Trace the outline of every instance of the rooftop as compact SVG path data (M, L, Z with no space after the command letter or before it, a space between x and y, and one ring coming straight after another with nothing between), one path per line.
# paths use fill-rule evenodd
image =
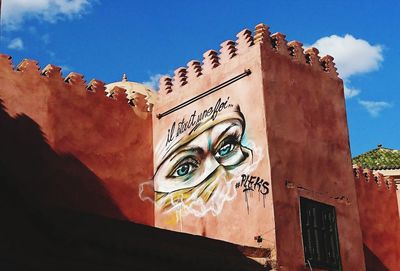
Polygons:
M384 146L378 144L377 148L357 156L352 159L352 163L362 166L363 168L367 168L372 170L393 169L400 169L400 150L396 150L382 147Z

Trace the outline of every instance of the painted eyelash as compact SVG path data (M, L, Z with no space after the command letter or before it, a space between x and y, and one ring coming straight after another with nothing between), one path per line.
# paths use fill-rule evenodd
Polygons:
M241 134L240 135L238 131L235 131L233 134L229 135L222 140L217 146L216 150L218 150L222 147L227 144L233 144L231 143L238 144L240 142Z
M196 159L190 156L188 157L184 157L178 161L170 172L167 176L169 178L178 178L175 176L173 176L175 172L176 172L179 167L188 162L194 164L197 168L199 164L199 163Z

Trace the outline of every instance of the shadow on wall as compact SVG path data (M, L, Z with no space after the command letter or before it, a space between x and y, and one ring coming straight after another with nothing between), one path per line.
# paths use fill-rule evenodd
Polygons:
M263 266L245 257L236 245L202 237L168 231L147 226L87 213L89 211L98 213L107 211L111 215L117 218L124 218L111 200L102 185L100 179L74 157L55 153L47 143L38 125L24 114L15 118L9 117L0 99L0 215L0 270L97 270L102 271L149 270L240 270L257 271L266 270ZM79 209L79 212L66 209Z
M364 243L363 247L366 266L367 271L390 271L381 261Z
M124 219L123 215L115 204L102 184L102 180L76 158L70 155L59 154L53 151L47 142L39 126L31 119L25 115L19 115L15 119L8 115L1 99L0 100L0 168L2 175L0 181L0 187L6 186L16 190L27 204L37 207L62 207L87 212L100 214L119 219Z
M0 191L0 214L8 219L2 219L0 225L0 270L32 270L85 271L89 270L104 271L159 270L194 270L212 270L229 271L234 270L255 271L270 270L247 258L242 254L236 245L197 236L169 231L121 220L111 219L106 217L66 210L59 208L52 208L44 210L35 210L30 206L26 206L16 192L8 187L3 187ZM0 171L0 179L4 173Z

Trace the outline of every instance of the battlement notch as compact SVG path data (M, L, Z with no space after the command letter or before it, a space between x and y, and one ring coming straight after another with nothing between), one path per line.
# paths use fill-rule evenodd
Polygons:
M203 53L203 61L192 60L187 63L187 67L180 67L175 70L173 78L167 77L161 78L159 82L160 95L166 95L174 92L181 88L185 88L202 76L212 73L213 70L231 62L231 60L246 54L248 50L256 45L261 46L261 50L270 50L278 54L289 58L295 63L312 67L312 69L321 71L331 78L336 79L338 78L337 70L333 61L333 57L328 55L320 58L318 48L309 48L304 51L302 42L296 41L287 42L285 34L278 32L271 34L269 26L261 23L255 26L254 34L248 29L244 29L236 35L236 41L231 40L227 40L221 43L219 51L213 50L209 50Z

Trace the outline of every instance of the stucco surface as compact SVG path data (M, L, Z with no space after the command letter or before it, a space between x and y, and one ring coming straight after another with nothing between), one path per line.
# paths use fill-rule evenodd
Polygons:
M2 152L2 161L9 170L9 179L28 197L38 198L31 202L49 205L57 205L82 211L153 225L153 204L139 199L139 183L152 177L152 122L150 114L141 110L144 100L139 102L140 106L133 108L127 104L125 94L121 93L109 98L104 95L104 88L100 81L93 92L86 89L86 84L78 74L73 76L65 83L59 72L47 76L41 75L34 61L25 61L19 71L12 68L7 56L2 56L0 66L0 97L5 111L11 118L25 120L12 134L7 134L3 131L10 130L5 120L2 131L3 137L8 136L7 153Z
M390 204L396 203L395 193L379 202L379 195L357 184L357 194L352 169L342 80L338 78L331 57L319 58L317 49L310 49L304 54L299 42L286 43L284 34L271 34L265 25L257 25L254 38L249 30L242 30L235 41L222 42L220 53L212 50L205 52L203 62L190 61L187 67L178 68L173 78L163 78L160 83L160 94L151 114L146 111L146 102L142 94L135 95L135 108L127 104L126 96L119 88L111 99L105 96L103 83L95 82L88 91L81 75L73 74L64 80L58 72L51 68L41 75L36 64L31 61L23 62L16 71L12 68L7 57L0 56L1 141L3 153L0 164L6 168L5 174L7 181L15 186L21 194L35 204L53 205L156 226L160 228L218 239L246 246L266 248L270 251L269 267L279 270L306 270L301 229L299 198L303 197L334 206L336 211L342 270L366 270L363 257L374 253L387 266L397 263L392 256L383 258L393 247L393 243L376 250L379 233L389 241L389 236L383 230L390 216L383 217L385 203ZM168 114L162 115L169 110L241 74L248 69L252 72ZM383 221L368 228L377 212ZM370 250L363 250L363 238L365 243ZM374 211L371 203L380 204ZM375 200L367 202L373 195Z
M352 173L345 106L344 102L342 81L337 78L333 78L323 71L319 62L309 65L295 62L286 55L271 51L267 46L262 52L262 70L264 90L265 110L274 204L278 265L285 270L301 270L305 265L304 253L302 244L301 227L299 213L299 197L301 196L334 206L336 210L341 259L343 270L364 270L361 232L359 226L359 217L354 183Z
M159 207L156 201L155 223L157 227L196 234L240 244L273 248L275 243L271 188L270 183L269 163L266 136L261 73L259 51L256 47L252 47L242 55L237 56L209 71L204 71L200 77L190 80L187 85L176 88L170 93L160 97L159 103L155 106L153 119L154 127L155 172L157 173L157 164L165 147L168 130L174 122L178 123L183 117L187 120L194 111L198 114L204 110L214 106L220 98L222 102L227 101L232 106L221 111L214 122L219 122L218 117L230 114L238 105L245 121L244 135L241 144L253 153L244 161L245 165L239 165L234 170L226 169L229 175L224 175L222 167L220 165L221 172L219 176L225 176L223 180L219 179L213 182L219 182L220 187L226 187L226 182L231 184L228 193L216 189L210 200L204 204L204 208L209 210L199 213L193 206L193 213L187 205L178 206L175 210L166 211ZM245 69L251 69L251 74L159 120L156 115L165 111L234 77L239 74L243 73ZM245 184L241 183L243 173L254 181L258 177L269 184L267 193L262 194L257 187L252 191L244 192ZM254 238L260 235L264 238L259 244ZM157 191L157 177L155 183Z
M360 220L363 238L366 266L368 270L399 270L400 266L400 220L398 214L398 210L396 192L394 185L388 188L383 178L375 178L371 173L365 176L361 169L357 169L357 175L355 179L358 201L358 206L360 214Z

